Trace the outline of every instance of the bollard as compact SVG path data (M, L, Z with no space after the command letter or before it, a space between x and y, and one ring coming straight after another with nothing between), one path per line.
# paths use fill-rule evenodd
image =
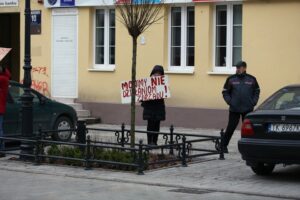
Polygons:
M222 129L220 133L221 139L220 151L219 160L225 160L224 153L224 130Z
M138 175L144 175L144 166L143 151L143 140L140 140L139 143L138 159L138 166L139 164L138 169Z
M174 141L174 137L173 139L174 135L173 136L174 132L174 127L175 126L171 125L170 130L170 141L171 147L170 145L170 150L169 154L172 155L174 154L173 147Z
M87 136L86 148L85 163L85 170L89 170L91 169L90 165L90 161L89 161L91 157L91 153L90 142L91 144L90 136Z
M125 133L125 125L126 124L122 123L121 128L121 146L124 147L125 139L125 135L124 137Z
M183 167L187 167L186 156L186 138L184 135L182 138L183 145L182 143L183 147L182 145L182 165Z

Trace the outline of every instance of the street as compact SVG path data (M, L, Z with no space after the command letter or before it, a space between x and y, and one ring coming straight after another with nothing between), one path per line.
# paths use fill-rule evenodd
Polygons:
M149 185L125 183L112 181L95 180L91 179L66 177L62 176L56 176L18 172L0 170L0 179L5 181L0 188L0 200L51 200L55 199L72 200L87 199L92 200L105 199L114 200L133 200L142 199L146 200L155 199L163 200L174 199L204 199L208 200L217 199L229 199L233 200L242 199L248 200L253 199L262 200L277 199L274 198L241 194L219 192L203 190L184 189L169 187L149 186Z
M101 169L85 170L82 168L61 166L47 165L34 166L33 164L16 161L5 158L0 159L0 179L4 180L0 188L0 199L5 200L28 199L32 200L43 199L100 199L160 199L267 199L300 199L300 166L295 165L284 167L281 165L276 166L273 176L263 177L256 176L240 157L237 148L236 143L239 137L238 131L234 136L229 148L230 153L225 155L226 161L218 160L218 156L211 156L200 160L185 167L178 166L170 168L146 171L144 175L138 175L134 172L125 172ZM216 130L191 129L176 129L180 131L196 132L210 134L219 132ZM107 128L113 126L107 125L95 125L98 127ZM140 129L145 127L137 127Z

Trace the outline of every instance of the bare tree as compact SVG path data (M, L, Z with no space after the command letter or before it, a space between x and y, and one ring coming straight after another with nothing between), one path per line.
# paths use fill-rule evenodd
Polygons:
M134 147L135 141L135 119L136 111L135 106L136 84L136 69L137 47L137 40L140 34L141 34L146 30L153 24L163 18L163 15L159 14L161 10L164 5L162 1L156 0L120 0L116 2L116 8L120 15L118 19L123 25L127 28L128 32L132 39L132 70L131 79L132 83L131 94L131 128L130 132L131 136L131 147Z

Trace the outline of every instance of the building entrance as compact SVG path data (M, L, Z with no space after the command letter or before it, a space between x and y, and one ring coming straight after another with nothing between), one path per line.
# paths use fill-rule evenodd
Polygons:
M12 75L11 79L19 82L20 80L20 68L21 70L20 63L20 14L18 13L0 13L0 47L11 48L12 48L11 52L2 60L3 64L8 67Z

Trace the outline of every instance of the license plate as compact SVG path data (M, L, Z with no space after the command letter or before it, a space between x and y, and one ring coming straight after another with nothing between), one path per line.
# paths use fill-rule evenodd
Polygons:
M279 132L277 133L285 132L292 133L299 132L300 134L300 124L269 124L268 131L271 132Z

